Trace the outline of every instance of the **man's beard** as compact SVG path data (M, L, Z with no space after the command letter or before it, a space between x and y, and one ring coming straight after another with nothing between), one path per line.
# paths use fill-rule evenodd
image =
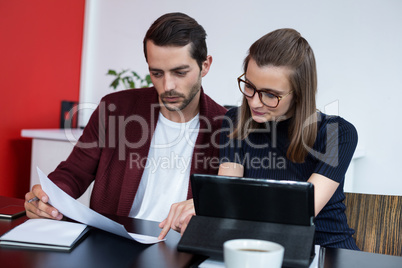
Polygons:
M167 110L172 111L180 111L186 108L188 105L194 98L197 95L201 88L201 73L197 81L192 87L187 98L184 94L179 93L174 90L169 91L164 93L159 96L162 101ZM169 103L164 102L162 99L166 97L177 97L184 98L184 99L179 107L169 106Z

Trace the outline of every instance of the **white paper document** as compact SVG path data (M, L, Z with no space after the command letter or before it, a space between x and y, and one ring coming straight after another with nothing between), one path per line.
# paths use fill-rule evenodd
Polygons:
M77 221L100 229L144 244L153 244L165 240L160 240L156 237L132 233L128 233L124 226L98 213L77 201L59 188L37 167L40 183L42 188L49 198L49 204L59 210L59 212L69 218Z

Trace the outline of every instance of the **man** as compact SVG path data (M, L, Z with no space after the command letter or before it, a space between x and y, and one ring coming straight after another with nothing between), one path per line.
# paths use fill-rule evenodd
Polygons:
M125 90L105 96L91 117L81 137L67 160L61 163L48 177L73 198L77 198L83 194L92 181L95 181L91 197L90 207L98 212L161 221L169 215L168 220L161 223L162 232L160 238L164 237L173 223L187 217L189 213L193 213L189 177L190 173L201 173L216 174L218 166L218 135L213 133L220 128L222 116L227 111L204 94L200 81L208 72L212 62L212 57L207 55L206 34L202 26L189 16L181 13L170 13L162 16L151 25L144 39L144 52L154 87L150 88ZM25 196L25 206L28 217L61 219L63 216L53 207L47 204L48 198L39 185L35 185ZM190 212L186 212L186 203L190 204ZM180 232L180 227L177 223L173 228ZM36 196L39 201L32 201Z

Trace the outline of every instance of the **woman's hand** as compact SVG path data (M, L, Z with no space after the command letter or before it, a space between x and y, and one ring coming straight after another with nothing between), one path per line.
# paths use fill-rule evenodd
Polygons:
M237 163L231 162L224 162L226 163L222 163L219 167L218 175L222 176L226 176L243 177L244 172L244 168L243 165Z

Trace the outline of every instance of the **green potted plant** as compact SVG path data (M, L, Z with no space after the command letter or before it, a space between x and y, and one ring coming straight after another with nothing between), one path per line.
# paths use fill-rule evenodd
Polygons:
M111 84L108 86L114 89L115 89L121 84L123 85L125 89L140 87L148 87L152 86L152 82L149 74L145 75L145 77L143 78L135 72L128 69L124 70L120 72L114 71L116 70L109 69L106 75L110 75L115 77Z

